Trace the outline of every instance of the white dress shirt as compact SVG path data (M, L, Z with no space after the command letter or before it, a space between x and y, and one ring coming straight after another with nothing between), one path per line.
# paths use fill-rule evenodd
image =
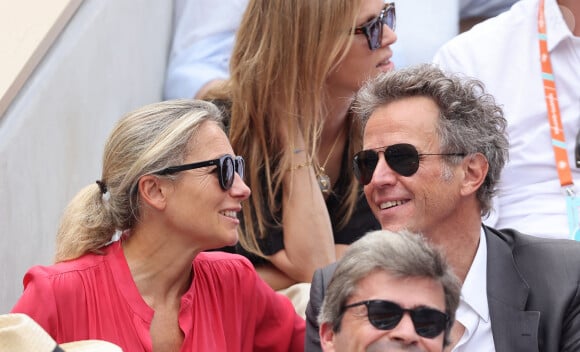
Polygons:
M462 287L461 292L460 303L456 313L456 320L462 324L465 328L464 333L453 350L453 352L490 352L495 351L494 342L492 333L487 294L487 246L485 233L482 227L481 231L479 245L474 259Z
M540 66L537 22L538 0L520 0L509 10L476 26L471 30L458 36L443 46L433 60L448 71L460 72L481 79L488 90L503 108L507 120L510 145L510 159L502 173L498 196L494 201L494 212L486 223L497 228L514 228L524 233L542 237L569 238L565 194L560 185L555 165ZM580 126L580 38L574 37L564 20L555 0L546 0L545 7L548 47L555 76L555 80L565 134L568 156L574 180L580 184L580 169L575 168L574 150L576 137Z
M192 98L204 84L213 79L226 79L229 75L229 59L233 49L235 34L249 0L175 0L174 11L174 30L167 71L164 92L164 99L187 98Z

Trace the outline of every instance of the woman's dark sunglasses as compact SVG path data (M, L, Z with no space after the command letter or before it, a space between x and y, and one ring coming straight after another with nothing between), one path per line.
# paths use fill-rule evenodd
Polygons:
M364 24L354 29L354 34L364 34L367 39L369 47L371 51L378 49L381 45L383 33L383 25L387 25L393 32L395 30L396 22L395 3L387 3L378 16Z
M234 172L238 173L243 180L244 176L244 167L245 163L243 158L240 156L233 156L227 154L217 159L176 166L168 167L157 172L154 173L157 175L168 175L183 171L215 165L220 186L224 190L229 190L233 185L235 174Z
M433 155L454 156L465 156L465 153L422 153L421 155L413 145L404 143L400 144L396 144L386 147L384 151L384 155L386 162L392 170L405 177L409 177L416 173L419 167L420 158L423 156ZM366 185L370 182L379 160L379 150L383 148L378 148L361 151L354 155L353 164L354 174L361 184Z
M447 327L449 322L449 318L447 314L438 310L424 307L412 309L405 309L393 302L385 300L370 300L359 302L344 306L342 311L342 315L346 309L362 305L367 306L367 316L371 324L376 328L380 330L390 330L395 328L401 320L405 312L409 313L417 334L425 338L434 338L441 334Z

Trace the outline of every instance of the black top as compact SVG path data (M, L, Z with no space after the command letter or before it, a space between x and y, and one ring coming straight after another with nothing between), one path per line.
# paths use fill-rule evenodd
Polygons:
M359 197L352 216L349 222L343 227L339 229L338 225L342 219L339 210L341 204L346 196L349 181L347 172L339 174L339 178L333 186L332 193L326 198L326 205L330 216L330 220L332 225L335 244L350 244L358 239L368 232L380 229L380 225L372 213L362 190L362 186L359 187ZM276 221L271 218L268 209L264 209L264 213L267 218L267 224L271 224L267 231L268 235L263 239L258 238L257 241L261 249L265 255L271 255L276 253L284 248L283 230L281 224L281 213L275 214ZM246 256L250 261L256 265L267 263L266 259L259 257L248 252L238 243L235 247L227 247L220 249L226 251L240 254ZM222 101L214 101L214 103L220 107L225 117L224 123L226 126L226 131L229 127L230 104ZM343 156L342 165L349 165L352 158L348 153L348 142L344 149ZM243 227L243 215L239 214L240 219ZM281 194L276 197L281 201ZM262 186L265 190L266 185Z

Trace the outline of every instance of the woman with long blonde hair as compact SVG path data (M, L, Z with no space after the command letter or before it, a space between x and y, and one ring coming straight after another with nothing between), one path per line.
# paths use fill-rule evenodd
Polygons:
M151 104L126 115L115 127L105 146L101 179L81 190L65 210L57 237L56 265L32 267L24 277L25 291L12 311L29 315L59 343L89 339L100 339L116 344L126 351L302 351L304 343L304 321L298 316L289 300L273 291L257 274L248 260L237 255L206 251L237 243L239 222L237 214L251 193L244 180L244 158L235 155L224 131L220 111L212 103L192 100L179 100ZM111 240L116 232L123 233L117 241Z
M301 282L309 282L315 269L334 261L348 245L368 231L379 228L352 173L351 157L361 146L359 122L352 119L349 110L354 95L365 79L392 69L390 45L396 40L394 4L377 0L251 0L242 19L230 64L231 78L204 97L219 103L230 117L229 135L235 152L244 156L249 166L247 180L252 190L252 198L243 205L244 225L241 230L239 251L251 257L260 275L275 289L282 289Z

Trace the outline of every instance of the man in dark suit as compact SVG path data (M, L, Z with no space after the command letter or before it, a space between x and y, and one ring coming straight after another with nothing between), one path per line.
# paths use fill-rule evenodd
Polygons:
M369 205L384 229L395 231L403 228L422 233L431 242L443 250L450 265L463 284L461 299L450 338L451 350L519 352L540 351L580 351L580 243L568 240L548 240L521 234L514 230L496 230L482 225L481 218L489 213L496 184L507 157L508 142L505 131L506 123L501 110L484 90L480 82L457 76L449 76L433 66L423 65L385 74L369 82L359 93L355 102L355 112L364 122L364 150L356 154L354 161L355 171L364 188ZM315 272L311 288L310 301L306 311L307 319L306 351L320 351L317 317L326 287L335 269L335 264Z

